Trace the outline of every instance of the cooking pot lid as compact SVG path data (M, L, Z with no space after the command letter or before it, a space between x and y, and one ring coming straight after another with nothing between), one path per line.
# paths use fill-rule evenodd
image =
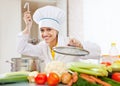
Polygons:
M57 53L66 55L77 56L84 56L89 54L89 52L88 51L77 47L67 46L61 46L57 47L54 47L53 50Z

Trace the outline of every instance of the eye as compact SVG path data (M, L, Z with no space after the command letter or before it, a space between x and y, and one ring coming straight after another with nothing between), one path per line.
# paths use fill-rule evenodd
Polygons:
M47 28L47 31L51 31L51 28Z
M44 29L40 29L41 32L44 32Z

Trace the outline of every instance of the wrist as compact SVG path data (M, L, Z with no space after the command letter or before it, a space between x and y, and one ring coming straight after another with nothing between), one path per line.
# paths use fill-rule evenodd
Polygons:
M30 28L26 26L24 30L23 29L23 34L30 34Z

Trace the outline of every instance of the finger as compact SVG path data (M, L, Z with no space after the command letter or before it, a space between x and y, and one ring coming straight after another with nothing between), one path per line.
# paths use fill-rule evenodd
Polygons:
M24 17L28 18L32 16L30 14L26 14L25 13Z
M74 43L74 40L72 39L70 39L69 43L72 44Z
M75 39L71 39L69 42L68 46L72 46L76 47L83 48L82 44L80 43L81 42Z
M27 12L24 13L24 17L28 18L26 17L31 17L31 14Z
M26 19L29 21L31 21L31 18Z
M23 19L24 17L24 20L31 20L31 15L29 14L25 14L27 15L24 15Z
M30 14L30 11L25 11L24 14Z
M72 40L73 44L76 44L78 42L74 39Z
M68 45L69 46L73 46L74 42L73 44L73 39L70 39Z

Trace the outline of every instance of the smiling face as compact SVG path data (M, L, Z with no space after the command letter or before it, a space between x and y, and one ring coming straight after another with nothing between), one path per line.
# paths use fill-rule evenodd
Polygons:
M50 45L56 45L57 43L58 35L58 31L54 29L47 27L42 27L41 29L40 27L41 35L42 39L45 40L46 43Z

